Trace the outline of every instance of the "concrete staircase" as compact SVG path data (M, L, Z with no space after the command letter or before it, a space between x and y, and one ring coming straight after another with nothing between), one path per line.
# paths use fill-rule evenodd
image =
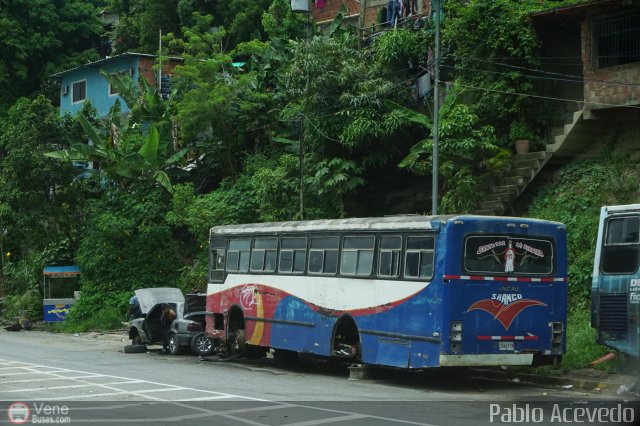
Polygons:
M570 113L565 123L560 127L549 130L549 138L545 151L533 152L514 156L510 167L505 175L499 179L497 183L490 188L489 195L480 202L472 212L473 214L488 215L503 215L511 213L513 204L549 161L553 159L553 163L562 164L579 155L583 155L589 148L593 147L592 141L601 139L605 131L601 123L596 120L585 120L583 109Z
M503 215L509 211L513 203L524 191L529 183L532 181L552 156L552 153L544 151L538 152L531 152L527 154L518 154L513 157L510 169L505 176L501 177L495 186L491 186L489 195L477 205L477 209L472 212L473 214L486 215Z

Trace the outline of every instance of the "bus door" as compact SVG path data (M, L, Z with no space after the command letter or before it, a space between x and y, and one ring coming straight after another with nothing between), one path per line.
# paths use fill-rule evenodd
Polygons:
M636 357L640 356L640 274L639 270L640 254L640 205L630 205L628 206L606 206L601 209L600 221L594 266L592 286L592 326L596 328L597 342Z
M552 358L564 353L566 310L566 278L557 278L557 257L555 241L550 238L511 234L467 234L463 239L461 275L446 275L452 302L449 347L442 349L450 354L469 355L493 354L497 356L487 357L487 364L532 364L534 353L538 361L551 363L557 361ZM509 357L520 354L532 354L528 356Z

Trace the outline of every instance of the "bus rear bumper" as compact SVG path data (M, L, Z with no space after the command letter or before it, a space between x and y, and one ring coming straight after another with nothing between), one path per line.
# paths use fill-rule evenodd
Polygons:
M492 354L470 355L451 355L441 354L439 358L440 366L491 366L514 365L531 365L533 361L533 354L529 353L524 354Z

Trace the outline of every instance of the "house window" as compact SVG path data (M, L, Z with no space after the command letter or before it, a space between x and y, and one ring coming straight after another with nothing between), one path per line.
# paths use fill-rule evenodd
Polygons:
M606 68L640 61L640 13L632 13L634 14L614 15L610 15L594 18L593 25L594 59L595 65L599 68Z
M114 96L118 94L118 93L114 86L110 83L109 84L109 96Z
M86 80L81 80L83 81L74 82L72 85L72 102L75 103L84 101L86 98L86 84L87 84Z

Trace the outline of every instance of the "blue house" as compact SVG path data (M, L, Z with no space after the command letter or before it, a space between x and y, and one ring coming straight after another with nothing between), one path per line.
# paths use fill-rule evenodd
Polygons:
M129 108L118 95L101 73L121 73L131 76L134 81L139 81L140 75L151 85L157 85L158 77L157 73L153 71L153 67L155 59L155 55L136 53L124 53L119 55L105 58L64 71L54 74L53 77L60 80L60 115L68 114L75 115L82 108L86 100L90 101L91 105L96 108L98 117L105 117L118 98L122 106L122 112L129 112ZM166 82L170 77L174 67L183 61L179 58L171 58L162 67L162 86L165 91L170 90Z

